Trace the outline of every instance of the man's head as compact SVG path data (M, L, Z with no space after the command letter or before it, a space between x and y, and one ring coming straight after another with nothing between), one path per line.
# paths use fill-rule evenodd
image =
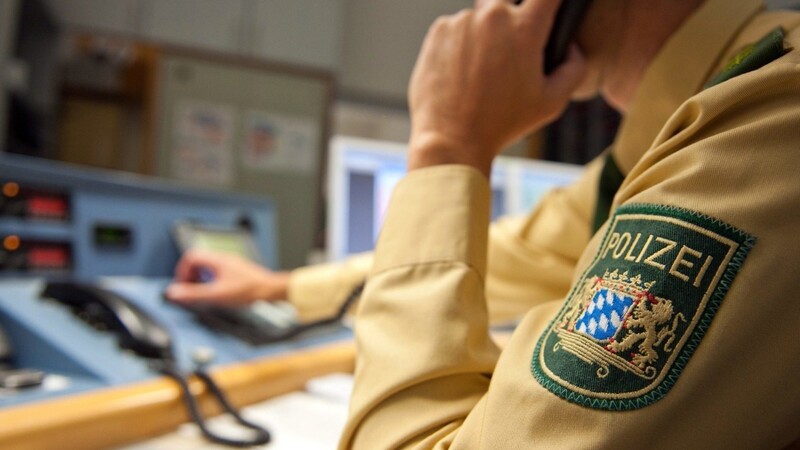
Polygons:
M701 5L706 0L594 0L578 35L577 40L589 63L589 72L576 94L576 98L587 98L599 94L611 105L621 112L625 112L637 89L646 71L664 44Z
M575 93L575 99L585 99L601 94L613 107L624 113L646 70L662 46L681 25L705 0L594 0L576 39L588 62L588 70L585 79ZM477 9L491 2L501 0L475 0Z

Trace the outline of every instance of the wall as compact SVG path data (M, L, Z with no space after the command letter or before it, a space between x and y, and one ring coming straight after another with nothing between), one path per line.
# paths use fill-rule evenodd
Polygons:
M372 137L395 140L403 133L397 121L407 114L405 98L408 80L420 46L429 26L437 16L472 6L472 0L137 0L46 0L65 24L121 33L158 41L258 57L328 70L338 75L339 98L348 102L338 110L344 113L336 118L337 128L346 132L369 129ZM800 0L766 0L770 8L787 7L800 8ZM6 6L16 0L0 0Z
M427 30L436 17L457 11L472 4L472 0L346 0L345 5L346 28L343 38L342 70L340 80L344 93L381 98L394 102L405 102L406 88L418 52Z
M333 70L338 69L342 28L342 0L84 0L47 0L51 7L66 25L109 31L155 41L243 55L254 56L272 60Z
M66 25L116 32L153 40L266 58L274 60L337 71L346 97L381 99L403 107L407 82L420 45L429 26L437 16L457 11L472 4L472 0L151 0L46 0Z
M405 141L409 124L405 98L408 80L420 46L429 26L437 16L457 11L472 4L471 0L283 0L45 0L65 25L114 32L160 42L257 57L327 70L337 74L339 83L339 97L346 102L335 111L335 133L352 134L386 140Z

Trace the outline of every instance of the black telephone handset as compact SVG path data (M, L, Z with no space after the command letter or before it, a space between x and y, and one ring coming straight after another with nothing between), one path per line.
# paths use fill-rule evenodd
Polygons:
M160 372L174 379L179 385L183 393L183 400L192 419L199 427L204 436L211 441L221 444L236 447L247 447L267 444L271 439L270 433L261 426L242 417L202 365L198 366L192 373L202 381L224 410L229 414L243 427L251 431L251 436L247 439L234 439L222 436L208 428L191 391L186 377L177 366L169 332L151 316L139 308L129 300L109 290L94 285L70 281L50 281L40 296L55 300L68 306L74 313L94 326L106 328L118 334L120 346L131 350L140 356L149 359Z
M168 359L173 357L171 337L165 328L152 317L125 298L109 290L90 284L68 281L48 282L42 293L42 297L53 299L68 306L79 317L86 320L93 326L106 328L118 333L120 346L146 358Z
M591 4L592 0L562 0L562 3L557 13L553 27L551 31L545 51L545 73L550 74L560 65L564 62L568 54L570 46L574 40L579 28L588 9ZM525 0L515 0L516 5L521 3Z

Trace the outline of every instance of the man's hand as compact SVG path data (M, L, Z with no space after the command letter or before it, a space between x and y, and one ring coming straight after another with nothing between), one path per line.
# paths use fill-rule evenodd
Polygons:
M235 255L205 251L191 250L186 252L178 263L175 270L175 281L167 287L165 294L169 300L180 303L206 302L229 306L248 304L256 300L277 300L287 298L289 272L273 272L244 258ZM212 279L200 282L202 272L207 272Z
M439 18L430 29L421 50L410 82L409 97L412 125L409 160L409 169L449 163L472 165L488 176L495 156L507 145L558 117L567 105L572 92L584 76L585 62L577 48L573 48L566 62L549 76L544 76L544 51L560 0L527 0L518 7L504 0L477 1L476 9L462 11L455 15Z

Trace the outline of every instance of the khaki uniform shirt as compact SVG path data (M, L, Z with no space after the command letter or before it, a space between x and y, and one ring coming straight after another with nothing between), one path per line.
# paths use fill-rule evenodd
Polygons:
M588 165L586 175L571 188L555 189L543 198L537 208L528 216L501 218L490 226L488 266L485 281L490 321L495 325L517 320L532 307L550 301L563 298L570 288L572 272L591 235L590 223L594 213L596 190L602 161L598 160ZM357 255L341 263L332 263L295 269L290 277L289 298L303 320L309 321L334 315L353 288L365 280L373 263L373 254Z
M510 247L521 252L516 278L546 283L549 276L570 278L571 290L560 300L540 302L538 290L531 290L532 306L501 352L490 337L486 303L488 246L490 188L482 174L464 166L441 166L412 172L396 187L356 322L358 357L349 421L341 441L341 449L437 448L469 449L656 448L781 448L800 438L800 303L793 292L800 271L800 52L794 50L763 67L704 90L702 86L736 54L780 24L787 30L786 42L800 49L799 15L790 13L763 13L758 2L747 0L708 0L665 45L647 73L611 153L626 177L614 197L609 218L590 239L585 238L593 216L586 200L597 197L598 163L576 185L560 192L506 238Z

